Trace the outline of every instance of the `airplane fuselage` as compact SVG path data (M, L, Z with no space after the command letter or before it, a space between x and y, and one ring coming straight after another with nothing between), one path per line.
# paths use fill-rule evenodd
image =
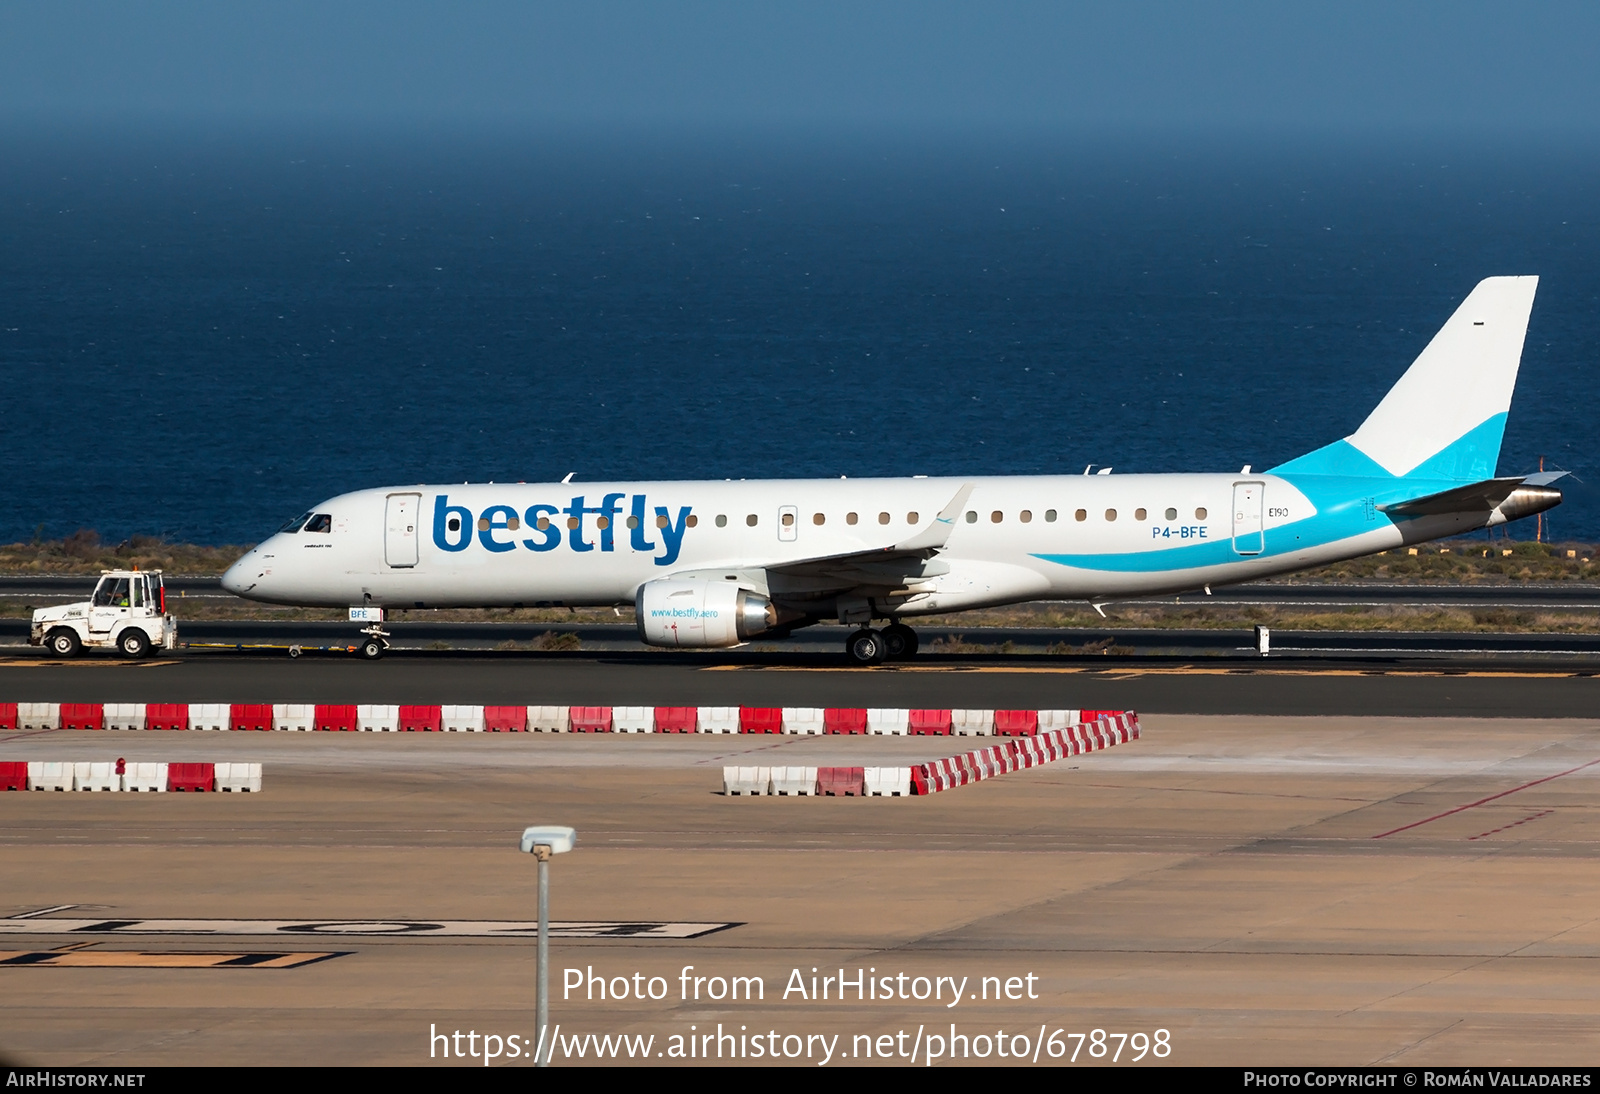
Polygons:
M1378 511L1394 484L1341 479L1296 483L1277 475L1243 473L940 478L470 485L399 487L346 493L317 507L329 530L277 533L254 549L229 573L228 586L253 599L303 605L419 608L607 605L632 604L642 583L669 576L698 575L738 581L781 599L835 614L823 601L840 582L769 572L787 563L889 549L928 527L962 486L973 488L936 561L920 574L886 573L878 585L866 562L857 587L875 593L883 615L909 616L1040 599L1092 600L1181 591L1259 578L1396 547L1484 525L1481 513L1394 522Z

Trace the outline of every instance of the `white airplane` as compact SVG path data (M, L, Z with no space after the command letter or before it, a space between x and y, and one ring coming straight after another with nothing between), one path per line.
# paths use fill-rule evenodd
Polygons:
M1193 590L1266 577L1504 523L1558 505L1557 474L1494 476L1538 278L1494 277L1481 281L1354 434L1261 473L1110 475L863 479L651 482L405 486L343 493L291 521L229 568L221 584L239 596L271 603L352 608L351 619L381 622L383 609L634 605L640 639L653 646L723 649L828 619L860 626L845 642L849 660L866 664L914 655L918 636L905 620L930 614L1040 600L1086 600L1098 608L1111 599ZM362 649L373 659L385 651L384 632L374 624Z

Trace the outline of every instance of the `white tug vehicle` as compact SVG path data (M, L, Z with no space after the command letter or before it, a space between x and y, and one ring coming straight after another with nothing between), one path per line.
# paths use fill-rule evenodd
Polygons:
M89 601L39 609L33 612L29 643L44 646L54 657L72 658L86 648L114 649L128 658L143 658L154 651L175 649L178 630L174 618L166 612L162 571L104 570Z

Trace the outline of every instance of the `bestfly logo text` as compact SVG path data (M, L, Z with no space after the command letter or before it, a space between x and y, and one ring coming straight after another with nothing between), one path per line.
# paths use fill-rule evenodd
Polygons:
M537 552L553 551L565 543L573 552L616 551L616 517L624 511L619 505L628 494L608 493L597 506L589 506L585 495L574 496L566 508L551 504L532 504L521 515L513 505L490 505L475 517L467 506L450 503L448 495L435 496L432 540L439 549L449 552L465 551L476 541L489 552L503 553L522 548ZM669 566L678 559L686 529L694 524L689 505L680 507L675 519L667 506L654 506L654 520L647 519L647 496L635 493L632 497L625 526L628 549L641 553L662 552L653 559L656 566Z

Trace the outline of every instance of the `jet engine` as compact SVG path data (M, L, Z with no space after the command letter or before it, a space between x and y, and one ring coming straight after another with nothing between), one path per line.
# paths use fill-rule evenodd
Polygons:
M698 648L723 648L735 646L776 626L778 622L778 611L768 598L740 587L734 582L711 580L685 580L665 578L647 582L639 587L636 597L636 622L641 641L654 646Z

